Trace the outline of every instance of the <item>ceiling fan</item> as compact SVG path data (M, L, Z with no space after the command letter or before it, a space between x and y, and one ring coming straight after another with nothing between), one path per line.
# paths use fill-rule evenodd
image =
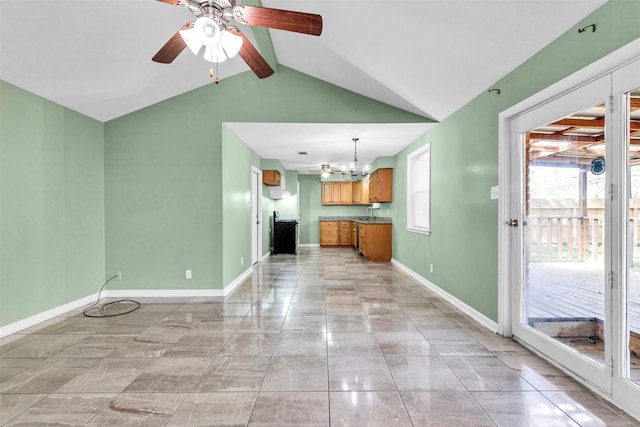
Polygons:
M307 172L313 174L320 174L324 176L322 177L327 177L331 174L340 173L340 170L333 167L329 164L321 164L320 168L318 169L319 168L308 169Z
M322 16L315 14L239 4L234 0L157 0L182 8L188 8L197 19L186 23L153 57L153 61L161 63L171 63L188 46L196 56L204 48L203 58L211 62L222 62L238 54L260 79L270 76L274 71L258 51L249 41L237 26L228 24L233 20L243 24L295 32L317 36L322 33Z

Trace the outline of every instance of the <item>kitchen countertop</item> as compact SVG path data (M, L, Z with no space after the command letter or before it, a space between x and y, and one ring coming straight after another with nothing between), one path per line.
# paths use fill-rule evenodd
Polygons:
M327 221L354 221L359 223L368 224L392 224L392 219L388 217L373 217L373 221L370 216L320 216L319 219L320 222Z

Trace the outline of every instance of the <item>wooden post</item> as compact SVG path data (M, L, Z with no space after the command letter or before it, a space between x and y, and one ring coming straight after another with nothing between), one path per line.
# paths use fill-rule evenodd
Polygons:
M592 251L591 258L594 262L598 260L599 233L598 218L593 218L592 223L591 241Z
M546 224L547 246L547 259L550 260L552 259L552 219L550 218L546 218Z
M585 216L580 217L579 244L579 261L585 261L587 258L588 247L589 219Z
M567 217L567 260L573 260L573 233L574 223L573 218L569 217L568 219Z
M588 244L588 233L589 231L587 214L588 216L587 203L587 173L586 169L581 169L579 173L579 209L578 214L582 219L580 223L579 236L579 252L578 257L579 261L583 261L587 258Z

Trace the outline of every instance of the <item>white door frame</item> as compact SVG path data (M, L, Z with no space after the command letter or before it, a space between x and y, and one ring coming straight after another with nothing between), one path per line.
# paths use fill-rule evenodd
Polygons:
M498 333L504 336L512 336L510 305L511 298L510 285L510 267L508 261L512 235L506 223L510 218L511 208L517 195L519 183L511 183L511 166L510 161L512 153L511 134L511 121L523 114L547 102L560 97L585 84L626 65L640 57L640 39L637 39L575 73L500 113L499 118L499 175L498 179L499 191L498 230Z
M262 238L262 198L261 194L262 184L262 171L254 166L252 166L251 179L251 240L251 263L254 265L261 260Z
M512 324L513 320L512 315L512 283L513 271L510 261L510 253L516 233L506 223L510 219L514 204L519 203L518 196L521 183L519 178L514 178L516 171L512 171L511 162L512 150L521 148L512 143L512 123L516 118L564 95L601 77L614 72L640 58L640 39L637 39L577 72L529 98L513 106L499 114L499 160L498 261L498 331L501 335L509 336L513 335ZM636 417L640 417L637 406L637 387L620 378L624 366L614 366L611 388L611 394L595 389L598 393L611 400ZM619 361L624 359L619 358L624 344L615 339L611 342L614 359ZM611 319L613 328L620 328L623 319L615 318L615 312ZM620 108L621 100L613 99L614 108ZM612 257L613 262L619 263L621 258L614 253ZM618 176L614 181L621 182L622 176ZM615 295L613 305L617 304ZM521 222L523 218L514 218ZM619 164L617 169L622 169Z

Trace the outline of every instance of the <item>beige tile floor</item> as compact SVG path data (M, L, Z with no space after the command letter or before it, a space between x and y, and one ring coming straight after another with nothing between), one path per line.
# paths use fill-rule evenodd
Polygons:
M271 257L223 303L201 298L143 300L141 309L125 316L102 319L84 318L79 310L0 340L0 425L144 426L212 426L235 425L270 426L578 426L640 426L633 419L510 339L502 338L485 329L390 264L366 262L350 249L303 248L299 256L281 255Z

